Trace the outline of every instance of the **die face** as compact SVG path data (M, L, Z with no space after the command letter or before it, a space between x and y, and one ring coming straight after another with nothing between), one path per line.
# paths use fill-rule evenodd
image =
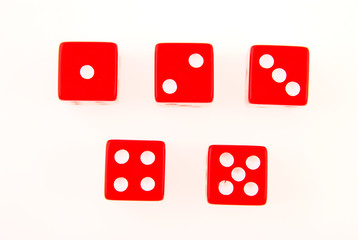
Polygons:
M309 51L306 47L286 46L256 45L251 48L250 59L249 82L249 102L256 104L290 105L306 105L308 98L309 64Z
M257 146L214 145L213 145L209 147L208 160L208 167L207 198L209 203L214 204L237 205L265 205L267 198L267 151L265 147ZM256 162L258 158L260 162Z
M115 43L103 42L65 42L60 44L59 53L59 64L58 95L61 100L84 101L112 101L116 99L117 95L117 76L118 54L117 46Z
M164 102L173 103L177 102L194 103L203 103L212 102L213 98L214 86L213 59L213 49L212 45L203 43L161 43L156 45L155 56L155 97L157 102ZM175 85L174 89L170 90L166 92L165 87L168 81ZM197 65L195 65L195 58L198 59ZM199 62L203 59L203 63Z
M105 185L105 197L109 200L132 200L155 201L162 200L164 196L165 164L165 146L164 142L158 141L121 140L111 140L107 141L106 154ZM145 164L141 161L141 153L149 151L153 153L155 157L154 162ZM129 157L125 163L115 158L116 154L119 150L124 150L129 153ZM151 178L155 183L153 189L145 190L142 187L142 181L146 178ZM116 180L124 178L127 183L127 187L116 186Z

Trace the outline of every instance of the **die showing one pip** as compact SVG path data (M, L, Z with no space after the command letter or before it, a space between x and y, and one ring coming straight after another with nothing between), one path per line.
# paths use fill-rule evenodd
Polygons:
M209 203L214 204L239 205L265 205L267 198L267 151L265 147L257 146L218 145L213 145L209 147L208 158L207 191L207 198Z
M308 100L309 65L309 51L307 47L286 46L256 45L251 47L249 73L249 102L255 104L293 105L306 105Z
M155 54L155 98L157 102L178 103L205 103L212 102L214 90L213 49L212 45L204 43L161 43L156 45Z
M104 42L64 42L60 44L59 51L59 62L58 85L58 95L61 100L84 101L114 101L117 96L117 78L118 52L116 43Z
M162 200L164 196L165 166L165 146L164 142L158 141L124 140L108 140L106 148L105 184L105 198L109 200L132 200L155 201Z

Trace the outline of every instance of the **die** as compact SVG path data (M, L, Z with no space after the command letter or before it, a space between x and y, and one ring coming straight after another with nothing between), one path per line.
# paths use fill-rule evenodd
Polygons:
M309 51L307 47L288 46L256 45L251 47L249 70L249 102L255 104L291 105L306 105L308 100L309 63Z
M176 103L207 103L213 101L214 90L213 49L212 45L205 43L160 43L156 45L155 52L155 98L157 102Z
M80 101L112 101L116 100L117 94L117 86L118 52L116 43L104 42L64 42L60 44L59 51L58 93L59 99L63 100Z
M237 205L265 205L267 198L267 148L260 146L249 146L227 145L213 145L209 147L208 156L207 190L207 199L209 203L214 204Z
M165 146L164 142L158 141L130 140L108 140L106 148L105 184L105 198L109 200L132 200L155 201L163 200L164 194L165 168Z

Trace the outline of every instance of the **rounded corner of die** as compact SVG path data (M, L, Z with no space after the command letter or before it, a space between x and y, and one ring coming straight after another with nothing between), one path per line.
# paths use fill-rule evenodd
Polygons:
M304 46L300 47L309 55L310 51L308 47Z
M249 91L249 94L248 99L247 99L249 104L257 104L257 103L252 95L251 91Z
M58 99L62 101L64 100L61 92L59 88L58 92L57 96L58 94Z
M267 162L268 156L268 149L264 146L259 147L261 148L263 153L264 159L266 159Z
M66 101L68 99L63 98L60 94L58 97L60 101Z
M157 89L155 89L155 92L154 96L155 102L161 104L171 102L167 100L165 96L163 96L163 93L162 93Z
M119 141L121 140L110 138L112 139L107 140L107 144L111 144L115 142Z
M105 199L110 201L113 200L115 199L110 195L112 194L109 194L108 190L105 186L104 195L104 197Z
M164 44L166 43L156 43L155 46L155 52L156 54L158 50L159 52L159 48Z
M214 76L212 76L210 82L210 90L208 92L208 103L210 103L214 101L215 94L214 89L215 89Z
M256 44L255 45L251 45L250 50L250 55L251 55L255 52L253 51L257 51L255 50L261 47L264 47L264 45L260 45Z
M67 44L69 43L65 41L59 43L59 48L60 50Z
M159 102L159 96L157 95L159 95L157 90L155 85L154 94L154 98L156 102ZM155 84L156 86L156 83Z
M297 105L295 106L302 107L309 105L308 104L308 96L305 96L305 97L301 102L297 103Z
M58 57L60 63L61 61L61 59L66 47L68 43L69 42L62 42L59 44L58 51Z
M117 141L114 139L110 139L106 141L106 151L108 152L109 149L113 143L113 142Z
M213 51L213 49L214 49L212 44L210 43L203 43L210 49L208 50Z
M265 197L262 202L257 205L263 206L267 205L267 195L265 195Z
M164 192L158 197L157 201L163 201L164 199Z
M106 43L112 46L117 49L118 47L117 43L113 42L108 42Z
M58 92L58 96L59 100L63 101L67 101L70 100L66 95L66 93L65 95L60 87L59 86Z
M217 203L210 194L208 191L206 198L208 204L212 205L216 205Z
M155 93L155 101L158 103L163 103L164 102L160 97L160 95L159 97L157 93Z
M216 146L217 145L209 145L208 150L209 155L210 154Z
M108 99L105 101L113 102L117 100L117 92L114 92L112 95L108 96Z
M268 151L266 146L260 146L260 147L267 155L267 151Z
M254 205L258 206L266 206L267 204L267 200L265 199L264 201L256 204Z
M104 196L105 200L110 201L115 201L120 199L116 199L112 197L108 196L104 195L106 196Z

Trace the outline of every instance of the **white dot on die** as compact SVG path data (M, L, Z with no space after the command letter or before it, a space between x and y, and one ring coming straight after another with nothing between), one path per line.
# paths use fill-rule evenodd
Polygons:
M220 156L220 160L219 158L221 164L225 167L229 167L232 166L233 162L234 164L234 158L230 153L226 152L224 154L223 152Z
M252 182L249 182L245 184L244 189L245 194L247 194L249 196L253 196L257 194L259 189L256 183Z
M143 178L140 184L142 189L145 191L149 191L153 190L155 186L155 182L152 178L148 177L144 177L146 178Z
M275 69L272 73L272 77L276 82L281 83L285 81L287 76L287 74L285 70L281 68L279 68Z
M142 163L146 165L151 165L155 160L155 156L153 152L149 151L145 151L141 154L140 158Z
M125 178L121 177L119 178L117 178L114 182L114 187L118 192L122 192L126 190L128 187L128 182Z
M234 188L232 183L229 181L224 181L226 180L219 182L219 192L223 195L229 195L233 192Z
M286 87L286 91L288 95L293 96L295 96L299 94L300 90L300 85L298 83L294 82L291 82L287 83Z
M244 180L245 176L246 176L246 174L244 170L245 169L239 168L241 167L237 167L233 169L231 175L234 180L239 182L243 180Z
M177 85L175 81L171 79L168 79L164 81L162 87L164 92L168 94L172 94L176 92L177 88Z
M260 163L260 158L257 158L259 157L253 155L253 156L248 157L246 161L246 165L249 169L253 170L257 170L255 169L259 168L261 161Z
M195 54L190 55L189 60L189 64L194 68L199 68L203 65L204 61L203 57L199 54L195 53Z
M274 63L274 59L271 55L267 54L265 54L260 57L259 62L261 66L262 67L268 69L272 67Z
M118 151L117 151L114 156L115 161L119 164L123 164L127 162L129 159L129 155L128 151L127 151L123 149L122 149Z
M94 75L94 70L92 66L88 65L85 65L81 67L80 72L81 77L85 79L91 79Z

